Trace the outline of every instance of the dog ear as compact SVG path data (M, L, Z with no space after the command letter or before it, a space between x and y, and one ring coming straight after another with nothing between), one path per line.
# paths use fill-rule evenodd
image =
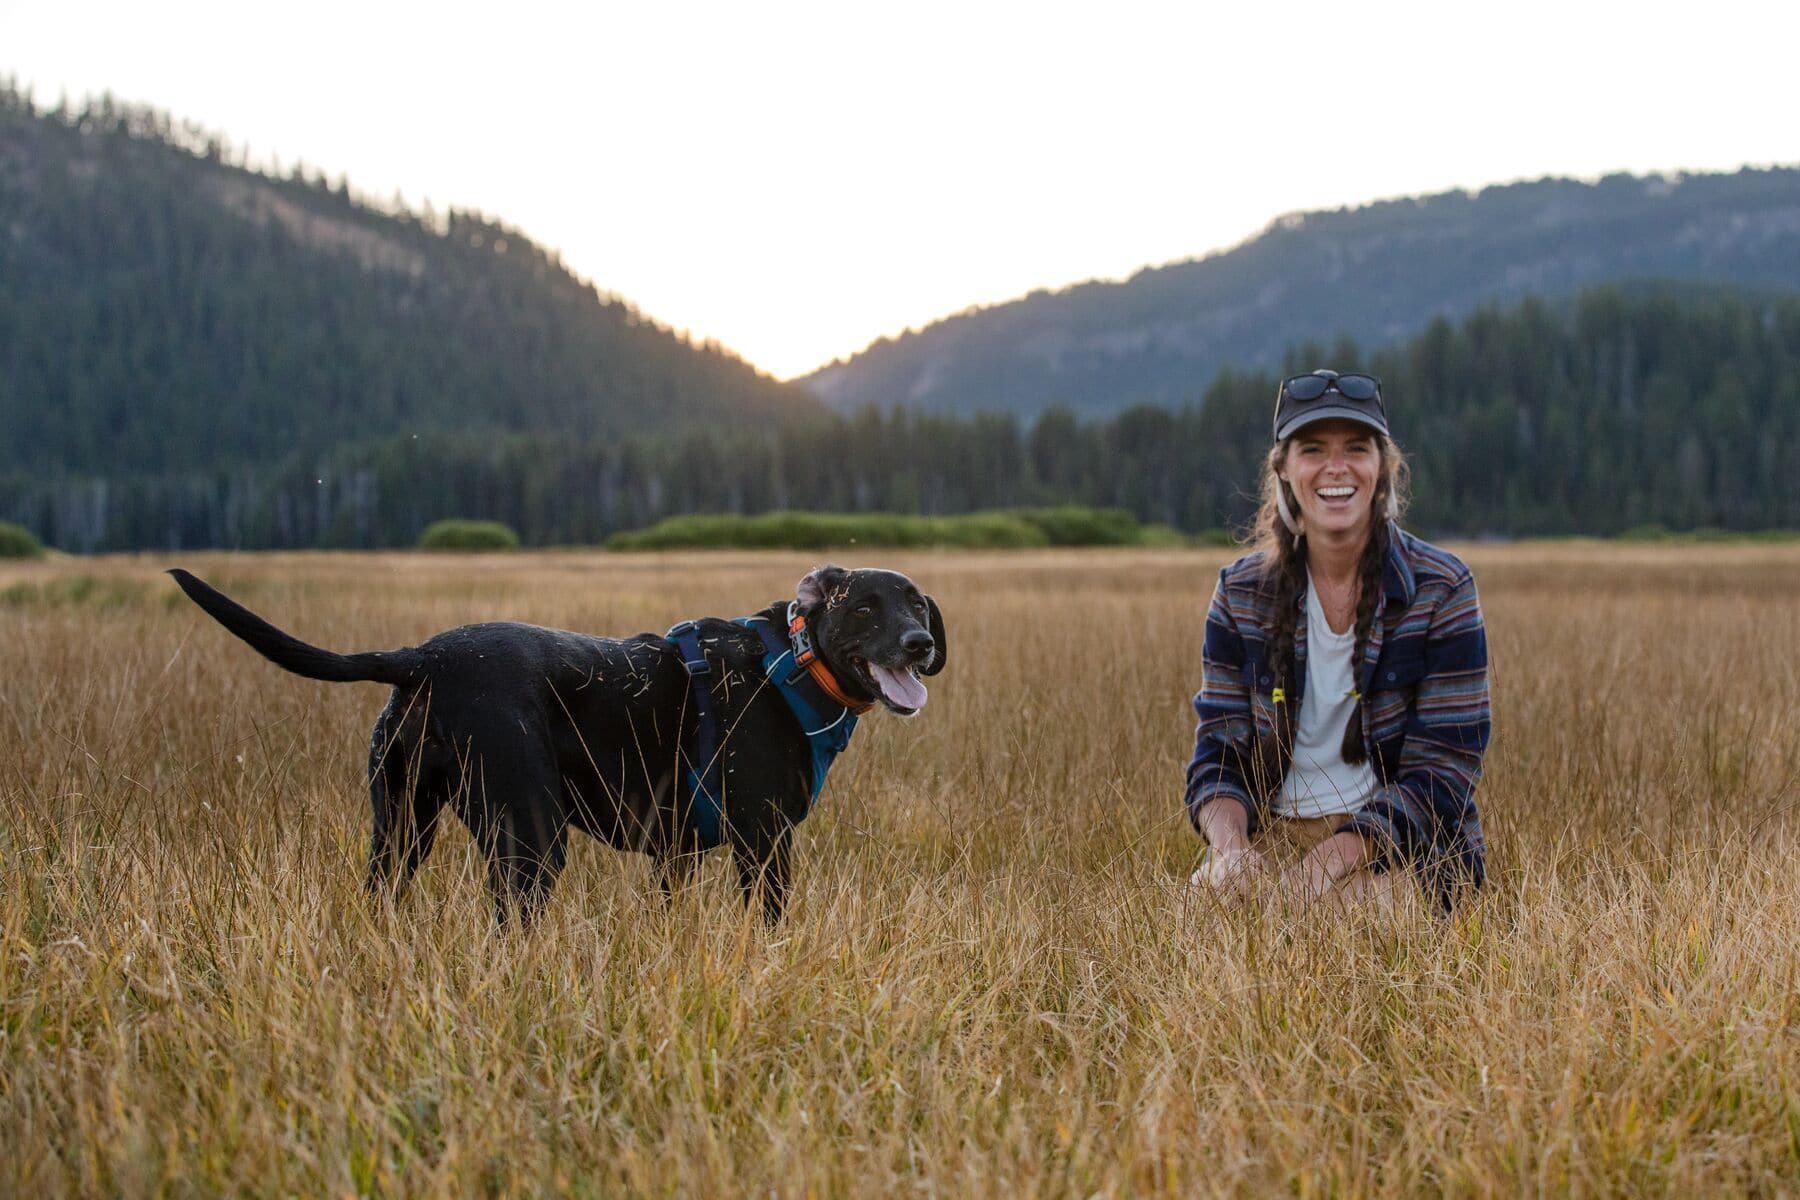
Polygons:
M834 590L842 585L848 574L843 568L828 563L817 567L800 580L796 587L796 596L802 609L809 613Z
M928 631L935 642L935 650L929 665L921 669L920 674L933 677L944 668L947 655L947 644L944 624L939 607L931 595L924 596L928 609Z

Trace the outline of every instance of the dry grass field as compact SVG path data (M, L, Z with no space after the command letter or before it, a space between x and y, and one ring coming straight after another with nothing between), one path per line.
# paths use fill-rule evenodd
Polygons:
M720 862L672 909L657 903L645 864L581 839L544 922L528 935L495 935L468 836L456 825L400 905L375 910L360 890L368 818L361 766L382 687L305 682L266 664L180 597L154 557L0 565L0 1195L1451 1195L1789 1193L1800 1191L1800 602L1800 547L1468 547L1489 614L1497 734L1481 796L1493 850L1489 891L1454 921L1383 924L1282 912L1181 914L1176 894L1199 849L1179 807L1204 607L1223 554L1203 551L880 555L937 594L949 622L949 664L918 720L870 716L801 834L791 918L772 934L745 918ZM662 629L683 616L743 614L790 590L811 559L794 554L434 556L183 556L186 564L301 636L341 650L391 647L471 619L512 618L612 634Z

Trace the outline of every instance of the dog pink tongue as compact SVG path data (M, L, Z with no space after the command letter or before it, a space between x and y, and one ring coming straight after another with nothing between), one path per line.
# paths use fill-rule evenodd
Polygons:
M898 707L916 710L924 706L928 698L927 688L910 672L896 670L870 663L870 670L885 699Z

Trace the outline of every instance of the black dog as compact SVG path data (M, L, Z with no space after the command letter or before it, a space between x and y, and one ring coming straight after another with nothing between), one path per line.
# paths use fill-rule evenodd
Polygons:
M945 632L937 605L902 574L824 566L801 579L794 602L778 601L750 619L685 622L663 637L647 634L619 640L516 623L471 624L446 631L413 648L344 655L307 645L276 628L184 570L169 572L201 608L274 664L312 679L390 683L395 690L375 723L368 762L374 826L367 874L370 891L402 888L430 851L441 810L448 805L467 824L486 856L497 919L504 923L515 904L525 920L542 906L564 862L569 825L622 849L651 854L662 891L671 893L705 849L729 843L747 903L758 890L771 923L782 913L789 876L792 828L808 814L832 758L845 744L859 714L879 703L909 717L927 701L918 674L935 675L945 664Z

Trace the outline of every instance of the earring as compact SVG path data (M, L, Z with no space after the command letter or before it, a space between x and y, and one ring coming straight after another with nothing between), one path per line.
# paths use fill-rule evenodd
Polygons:
M1385 507L1385 513L1387 521L1397 521L1399 513L1396 489L1390 486L1387 493Z
M1294 516L1289 507L1286 496L1286 485L1278 476L1276 489L1278 512L1283 523L1290 533L1296 537L1300 536L1302 532L1302 526L1300 520Z

